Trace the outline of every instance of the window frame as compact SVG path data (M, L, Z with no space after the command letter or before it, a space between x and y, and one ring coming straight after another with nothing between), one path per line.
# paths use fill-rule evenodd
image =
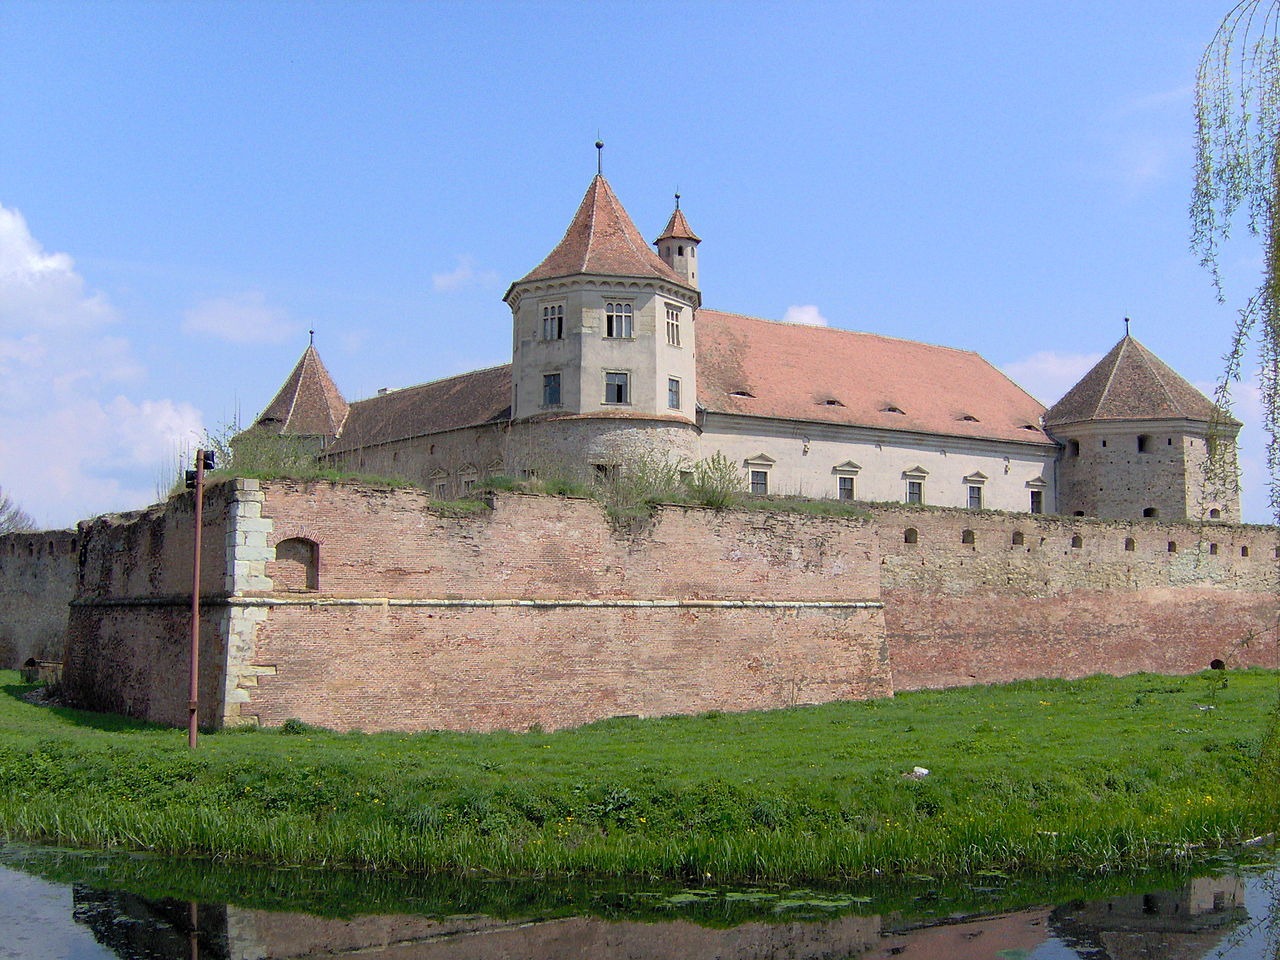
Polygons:
M602 402L609 405L630 405L631 401L630 382L630 373L626 371L604 371L604 398ZM610 400L611 392L611 387L618 388L616 398Z
M681 347L680 323L681 311L679 307L668 303L666 307L666 318L667 344L677 348Z
M681 379L668 376L668 408L677 411L681 409L682 395Z
M609 339L621 339L625 340L634 339L634 306L631 302L616 300L606 301L605 308L604 338Z
M562 377L560 372L543 373L542 408L559 407L563 405L562 392Z
M541 323L541 340L545 342L564 340L564 302L542 304Z
M843 501L852 501L856 499L856 475L850 474L837 475L837 499Z
M748 469L748 478L749 492L754 496L767 496L769 492L769 472L767 469L753 468Z

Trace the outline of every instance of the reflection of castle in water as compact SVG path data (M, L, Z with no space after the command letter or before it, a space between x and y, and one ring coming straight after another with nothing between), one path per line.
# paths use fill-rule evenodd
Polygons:
M97 939L127 960L299 960L303 958L356 956L369 960L501 960L516 957L543 960L586 957L637 960L756 960L784 956L798 960L872 960L946 957L950 960L985 960L1002 952L1025 955L1056 937L1079 957L1091 960L1198 960L1208 955L1232 927L1245 919L1243 882L1234 877L1196 879L1173 891L1128 896L915 927L877 916L846 916L818 922L748 923L721 930L681 920L664 923L605 920L593 917L505 920L476 916L433 919L404 915L359 917L348 920L160 900L76 886L74 919L90 927Z
M1173 891L1116 897L1105 900L1070 904L1054 909L1050 922L1053 933L1083 956L1100 960L1194 960L1205 956L1222 940L1225 933L1247 918L1244 906L1244 884L1239 878L1225 877L1198 878Z

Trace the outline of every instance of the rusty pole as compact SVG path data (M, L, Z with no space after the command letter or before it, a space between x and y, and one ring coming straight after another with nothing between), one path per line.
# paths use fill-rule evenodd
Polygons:
M203 450L196 450L195 484L193 569L190 653L189 704L189 748L193 749L197 746L198 732L199 632L200 626L200 605L202 518L205 455Z

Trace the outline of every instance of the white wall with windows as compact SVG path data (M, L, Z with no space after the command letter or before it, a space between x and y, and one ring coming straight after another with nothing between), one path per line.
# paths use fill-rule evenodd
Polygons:
M906 502L977 509L1052 512L1055 504L1054 469L1056 447L882 431L836 425L705 414L700 445L703 458L721 452L743 469L743 488L775 494L867 501Z

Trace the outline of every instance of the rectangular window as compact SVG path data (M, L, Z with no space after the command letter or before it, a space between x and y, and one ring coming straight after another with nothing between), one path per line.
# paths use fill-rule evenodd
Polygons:
M768 494L768 472L764 470L750 470L750 494L763 496Z
M924 504L923 489L923 481L917 480L907 480L907 489L906 502L912 504Z
M1030 512L1036 514L1043 513L1043 492L1039 490L1032 490L1030 493Z
M838 479L838 498L841 500L853 500L855 497L854 484L854 477L850 476L840 476Z
M667 341L669 345L680 347L680 339L680 311L678 307L666 306L666 315Z
M437 499L447 499L447 482L439 482L435 484L435 495Z
M622 372L605 372L605 393L604 402L615 404L629 404L629 374Z
M542 340L563 340L564 304L550 304L542 306Z
M680 409L680 403L681 399L680 395L681 381L676 378L668 378L668 402L669 408L677 410Z
M632 319L632 305L628 303L607 302L606 307L606 328L605 335L609 338L632 338L633 334Z
M473 491L477 481L474 478L462 479L462 490L464 494L469 494Z
M968 485L968 508L974 510L981 510L983 505L982 502L982 493L983 489L981 485Z
M545 374L543 378L543 406L557 406L561 404L561 374L557 373Z

